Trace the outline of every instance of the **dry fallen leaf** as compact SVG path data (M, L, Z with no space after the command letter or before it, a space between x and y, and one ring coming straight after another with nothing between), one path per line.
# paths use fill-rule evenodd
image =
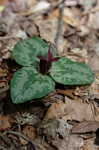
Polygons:
M95 80L94 83L91 85L91 87L90 87L90 93L93 96L94 99L96 98L99 101L99 79L96 77L96 79ZM99 74L99 73L98 73ZM99 76L99 75L98 76Z
M67 24L68 24L74 27L79 27L80 23L79 20L74 18L74 16L73 12L70 12L72 11L67 8L65 8L64 11L63 21ZM59 10L57 9L58 10L54 10L50 15L50 19L57 18L59 17Z
M88 139L88 141L87 139L82 147L82 150L99 150L99 146L95 145L94 140L95 139Z
M33 126L29 125L26 125L23 129L24 136L25 134L28 138L29 136L29 139L34 140L35 139L37 135L36 134L36 130Z
M45 120L50 119L56 118L60 118L60 117L64 119L65 121L70 120L83 121L87 120L85 121L94 121L95 117L95 115L93 111L93 108L91 104L83 103L79 101L75 100L71 100L68 98L67 97L65 103L60 101L56 103L53 103L49 108L44 118Z
M26 125L22 130L23 134L31 140L29 141L32 141L36 138L37 134L36 135L36 130L33 126L29 125ZM26 139L20 138L20 141L22 145L24 145L28 144L28 141L24 140Z
M27 20L27 19L23 21L22 20L20 27L21 25L22 30L24 30L25 34L27 34L29 37L38 36L39 34L37 27L32 20Z
M11 127L11 118L8 116L0 115L0 131L3 131Z
M28 0L27 3L28 8L30 8L34 6L37 2L36 0Z
M51 142L51 141L56 140L57 140L61 137L62 138L66 138L64 137L69 136L70 130L71 129L71 125L70 125L63 120L61 119L48 119L50 120L46 120L41 123L37 131L38 131L38 134L42 136L45 136L47 140Z
M37 3L36 0L28 0L31 1L26 3L27 5L27 7L31 8L26 11L20 13L24 16L26 16L24 15L28 16L32 14L37 14L41 13L46 10L50 8L50 3L48 3L48 2L44 0Z
M96 51L92 52L92 54L89 54L89 56L88 61L90 66L94 72L95 72L99 71L99 56L94 52Z
M52 43L55 44L55 40L57 31L57 24L58 20L57 17L51 18L49 16L49 18L42 21L42 18L40 18L36 19L35 23L39 29L40 35L41 37L47 41ZM64 23L63 25L60 37L58 43L58 53L61 54L66 46L66 42L63 37L63 34L65 30L65 28Z
M76 135L73 135L69 137L68 145L66 149L69 150L80 150L81 148L84 144L84 142L82 138ZM62 149L61 148L61 150L62 150ZM65 149L64 148L64 150L65 150Z
M95 121L85 121L80 123L79 123L72 128L72 133L83 133L92 132L96 132L96 131L99 127L99 122Z
M81 148L84 144L83 139L82 138L77 136L78 135L71 135L64 138L65 139L60 139L56 141L53 140L52 143L53 146L56 147L57 150L81 150Z

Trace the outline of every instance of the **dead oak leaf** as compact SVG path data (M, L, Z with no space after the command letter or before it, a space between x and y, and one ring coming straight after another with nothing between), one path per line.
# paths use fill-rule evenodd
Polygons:
M9 128L11 128L11 117L2 115L0 115L0 131L3 131Z
M85 121L80 123L79 123L72 128L72 133L83 133L92 132L96 132L96 131L99 127L99 122L97 121Z
M66 101L64 102L58 101L60 102L54 103L49 107L49 108L44 118L45 120L50 119L57 118L57 119L61 117L63 119L66 121L69 120L84 121L84 120L89 121L94 121L95 114L93 114L92 105L90 104L80 102L76 100L72 100L66 97Z

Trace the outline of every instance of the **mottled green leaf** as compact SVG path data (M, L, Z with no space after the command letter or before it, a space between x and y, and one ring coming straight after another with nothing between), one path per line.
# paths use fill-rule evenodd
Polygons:
M67 85L84 85L91 84L93 82L94 78L93 72L91 70L86 64L72 61L69 59L64 57L55 62L53 62L52 67L50 70L50 74L55 81L62 84Z
M15 73L11 81L11 94L12 102L16 104L21 103L25 103L23 102L29 101L33 99L40 98L44 96L53 91L55 87L55 83L54 82L50 77L46 75L42 75L37 72L33 67L23 67L23 68L19 70L16 72Z
M49 47L47 42L46 42L40 38L38 37L35 37L31 38L23 40L18 41L14 48L12 52L12 56L18 64L22 65L23 66L31 66L29 65L36 63L34 62L39 61L37 57L35 56L46 56L48 52ZM54 56L56 56L56 49L53 47L51 50Z

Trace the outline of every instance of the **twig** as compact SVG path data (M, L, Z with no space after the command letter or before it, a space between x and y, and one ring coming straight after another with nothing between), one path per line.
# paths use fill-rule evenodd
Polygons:
M5 37L0 36L0 41L6 40L14 38L14 39L18 39L16 38L18 37L12 36L8 35L10 36L3 36Z
M54 39L56 46L57 49L58 47L58 43L62 30L63 16L64 8L64 4L65 0L62 0L62 1L59 8L59 16L58 21L57 32L55 37L55 41Z
M9 131L11 130L7 131L3 134L13 134L24 139L25 140L30 144L32 145L33 150L36 150L34 143L27 137L24 135L20 133L15 131Z

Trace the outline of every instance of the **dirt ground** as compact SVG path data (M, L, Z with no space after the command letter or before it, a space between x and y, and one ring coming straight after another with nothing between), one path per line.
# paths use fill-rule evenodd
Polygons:
M0 150L69 150L99 150L99 0L30 0L0 0ZM21 104L14 105L11 100L10 95L10 81L14 73L18 67L15 61L11 58L11 54L13 50L14 45L20 40L28 38L34 36L38 36L45 40L54 44L57 48L59 56L66 56L66 57L79 62L84 62L90 66L95 75L94 81L91 85L87 86L71 86L73 87L65 86L65 87L56 89L54 92L43 98L38 100L31 100L30 102Z

